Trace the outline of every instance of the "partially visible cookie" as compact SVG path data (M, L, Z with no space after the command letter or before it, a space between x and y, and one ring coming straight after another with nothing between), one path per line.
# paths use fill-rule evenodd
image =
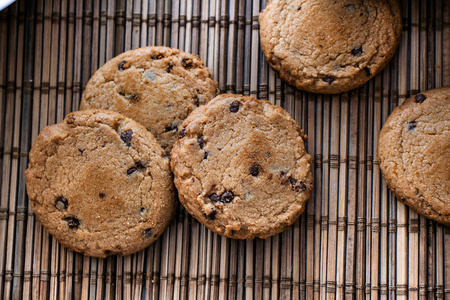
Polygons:
M166 47L145 47L123 53L112 59L94 73L83 92L80 109L104 109L116 111L140 123L152 133L168 155L175 140L178 128L191 111L215 97L218 92L218 84L211 75L199 57L179 50Z
M396 108L388 118L381 131L378 146L378 153L380 161L380 167L386 182L397 198L424 216L435 220L446 225L450 225L450 88L441 88L423 92L408 99L400 106Z
M168 158L154 137L143 127L134 121L115 112L96 110L86 110L69 114L63 122L45 128L38 137L29 155L30 162L25 174L28 195L34 212L38 219L53 237L66 247L89 256L104 257L114 254L126 255L140 250L151 244L162 234L174 215L176 202Z
M299 89L317 93L335 94L351 90L360 86L381 71L393 57L399 44L402 28L402 21L400 8L397 0L369 0L365 1L347 0L338 1L326 0L269 0L266 8L260 15L260 32L262 49L271 67L278 71L281 78Z
M171 154L171 165L180 200L188 212L212 231L227 237L240 239L265 238L280 232L295 222L304 209L312 187L311 156L306 153L304 146L305 134L285 110L268 102L237 95L221 95L196 110L184 121Z

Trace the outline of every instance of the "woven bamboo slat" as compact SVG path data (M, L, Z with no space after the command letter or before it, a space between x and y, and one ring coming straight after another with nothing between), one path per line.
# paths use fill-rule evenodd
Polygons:
M398 52L386 69L365 85L351 92L330 96L302 92L284 83L268 65L260 47L258 14L266 6L267 0L102 0L86 1L64 0L20 0L0 12L0 251L0 293L4 299L281 299L361 299L365 297L385 299L450 299L450 229L419 215L398 201L389 190L381 175L377 147L380 130L392 110L412 95L423 90L450 85L450 2L443 0L402 0L403 32ZM149 45L165 45L196 54L204 60L223 92L250 95L284 107L308 134L306 147L313 159L314 190L301 218L285 232L263 240L240 241L224 238L212 233L190 216L180 205L175 218L161 238L147 249L126 257L90 258L65 249L45 231L33 214L26 195L24 175L31 145L44 127L61 121L67 113L78 109L81 95L91 75L108 60L121 52Z

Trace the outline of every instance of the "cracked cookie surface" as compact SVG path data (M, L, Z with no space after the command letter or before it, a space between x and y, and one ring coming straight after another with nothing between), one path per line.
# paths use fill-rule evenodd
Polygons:
M221 95L212 100L208 104L197 109L183 122L178 139L174 145L171 155L171 165L180 200L189 213L211 230L226 237L243 239L264 238L279 233L295 222L304 209L312 187L311 156L305 152L304 144L305 134L285 110L268 102L238 95Z
M144 127L132 120L114 112L97 110L86 110L68 114L63 122L45 128L38 137L29 154L29 166L25 173L27 190L31 205L38 219L53 237L66 247L89 256L104 257L115 254L127 255L147 247L161 235L171 220L175 211L176 199L168 158L156 140Z
M201 105L205 104L218 94L218 84L211 75L199 57L179 50L166 47L146 47L125 52L112 59L94 73L83 92L80 109L104 109L116 111L142 124L146 129L152 133L168 155L175 140L178 128L191 111Z
M378 153L380 161L380 167L386 182L397 198L424 216L435 220L446 225L450 225L450 88L441 88L423 92L408 99L400 106L396 108L388 118L381 131L378 146Z
M345 0L341 1L321 0L269 0L266 9L260 13L260 33L262 49L271 67L278 71L281 78L299 89L311 92L333 94L351 90L363 84L382 70L392 58L396 51L401 36L402 24L401 14L398 2L394 0L371 0L367 1Z

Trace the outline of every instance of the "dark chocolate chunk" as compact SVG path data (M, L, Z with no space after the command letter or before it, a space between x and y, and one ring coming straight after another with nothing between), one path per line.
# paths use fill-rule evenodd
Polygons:
M172 70L174 66L173 62L169 62L167 69L167 71L169 74Z
M259 164L255 163L250 166L249 171L252 176L258 176L258 175L261 170L261 166Z
M139 162L136 162L136 167L139 169L144 169L145 167L141 161L137 161Z
M174 131L178 130L178 127L175 125L171 124L171 125L165 127L165 131L168 132Z
M357 56L361 54L362 54L363 51L362 46L360 47L358 47L351 50L352 55Z
M240 105L240 103L236 100L232 102L229 107L230 112L234 113L238 112Z
M69 217L65 219L66 222L68 227L70 228L68 229L78 229L78 228L81 224L80 220L76 219L78 218L71 217Z
M125 130L127 131L123 131L120 135L120 137L124 143L128 146L131 146L132 134L133 134L132 130Z
M204 142L203 138L198 138L197 140L198 146L199 144L200 149L203 149L205 143Z
M203 159L207 159L208 157L208 152L205 151L203 158Z
M408 128L408 130L412 131L415 130L416 126L417 126L415 121L411 121L413 122L410 122L407 124Z
M209 220L214 220L217 212L215 209L212 209L210 213L209 214L205 214L205 217Z
M144 237L148 237L147 238L152 236L152 229L150 228L146 229L145 229L143 233Z
M234 199L234 195L233 192L229 191L227 191L223 193L220 198L220 201L224 203L228 203L232 201Z
M117 67L119 71L122 71L129 68L130 66L130 65L127 61L123 61L119 63Z
M193 63L192 59L188 58L183 58L181 63L183 67L188 68L192 67L192 63Z
M58 210L66 210L68 206L68 200L65 198L61 196L56 199L55 205Z
M156 54L151 57L153 60L158 60L163 58L163 55L160 53Z
M130 176L134 173L138 171L135 167L132 167L127 170L127 175Z
M422 103L428 98L423 94L417 94L415 98L415 101L418 103Z
M184 129L182 129L179 133L179 138L183 138L185 135L186 130Z
M305 184L301 181L298 185L295 186L295 191L297 192L302 191L306 191L307 188Z
M325 82L329 84L333 84L331 83L334 82L335 79L331 76L328 75L324 77L323 80Z
M104 199L106 195L102 192L100 192L99 195L100 198L103 199Z
M219 202L220 201L220 197L215 193L213 193L213 194L209 196L210 200L215 203Z

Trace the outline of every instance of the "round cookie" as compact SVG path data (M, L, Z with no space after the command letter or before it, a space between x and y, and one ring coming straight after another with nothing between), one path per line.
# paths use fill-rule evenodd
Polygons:
M175 194L168 158L154 137L138 123L115 112L96 110L86 110L69 114L63 122L45 128L38 137L29 154L29 166L25 173L27 190L31 205L38 219L53 237L57 239L63 246L88 256L103 257L114 254L127 255L145 248L153 242L162 234L174 215L176 204Z
M446 225L450 225L450 88L441 88L423 92L408 99L400 106L396 108L388 118L381 131L378 146L378 152L382 174L388 185L398 199L408 205L420 214Z
M260 35L262 49L271 67L278 71L281 78L299 89L316 93L335 94L351 90L362 85L382 70L393 57L399 44L402 28L401 12L397 0L369 0L365 1L345 0L340 1L322 0L269 0L267 6L264 11L260 13Z
M178 139L173 148L171 155L171 165L180 200L188 212L212 231L227 237L240 239L265 238L280 232L292 224L304 210L312 188L311 156L305 152L304 144L305 134L285 110L268 102L238 95L221 95L196 110L183 122Z
M212 79L211 75L199 57L179 50L166 47L145 47L123 53L112 59L94 73L83 92L80 109L104 109L116 111L142 124L146 129L152 133L168 155L175 140L178 128L191 111L218 95L218 83Z

